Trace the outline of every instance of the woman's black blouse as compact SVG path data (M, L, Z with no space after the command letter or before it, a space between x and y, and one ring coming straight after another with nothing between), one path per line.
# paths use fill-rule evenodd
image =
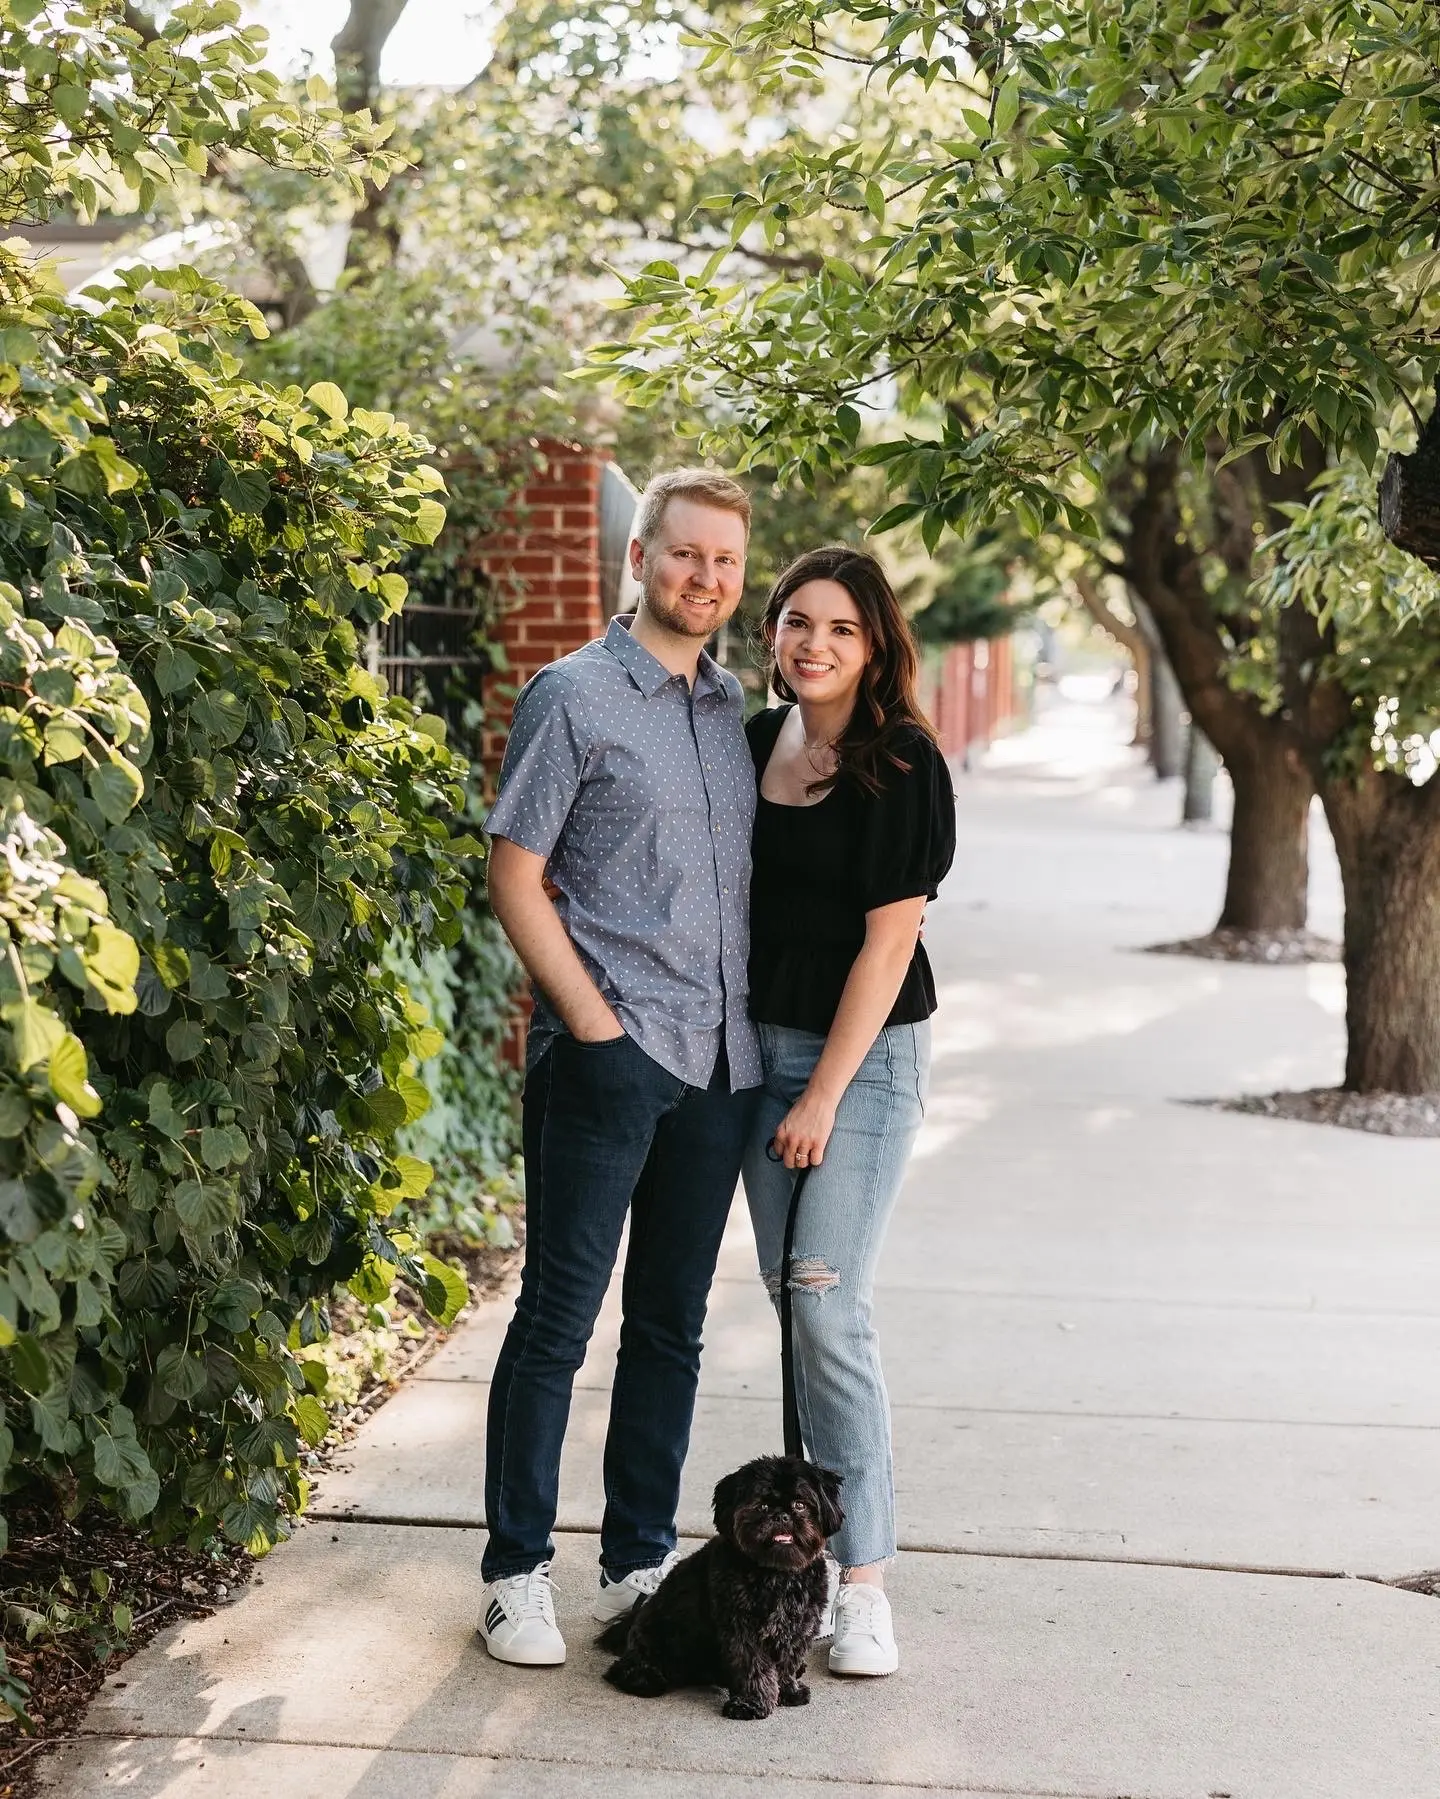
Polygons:
M828 1034L853 963L864 942L866 912L909 897L934 896L953 859L955 844L954 793L940 750L918 728L897 740L896 748L909 765L908 772L888 768L878 795L843 776L823 799L810 806L781 805L759 796L753 838L749 1003L752 1020ZM918 942L887 1026L922 1021L936 1010L935 984L923 944ZM745 727L759 784L790 706L757 714Z

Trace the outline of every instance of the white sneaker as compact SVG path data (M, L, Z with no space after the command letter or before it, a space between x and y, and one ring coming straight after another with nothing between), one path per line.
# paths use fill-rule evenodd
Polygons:
M815 1640L820 1643L833 1638L835 1626L835 1604L840 1585L840 1569L838 1563L827 1554L826 1559L826 1567L828 1587L826 1600Z
M641 1596L651 1596L679 1559L678 1551L671 1551L659 1565L633 1571L614 1583L602 1572L598 1597L592 1614L596 1621L607 1624L629 1613Z
M831 1673L847 1676L883 1676L895 1672L899 1663L898 1650L895 1642L891 1609L883 1589L870 1583L848 1582L840 1586L834 1607L834 1638L829 1652L828 1665Z
M529 1572L487 1583L482 1594L482 1610L477 1629L491 1657L512 1664L544 1666L564 1664L566 1657L566 1644L556 1625L549 1562L543 1562Z

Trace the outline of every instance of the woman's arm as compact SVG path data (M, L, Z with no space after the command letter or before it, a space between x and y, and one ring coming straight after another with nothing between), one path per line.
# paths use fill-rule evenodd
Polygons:
M923 895L885 905L866 913L866 939L849 973L825 1046L803 1094L776 1129L775 1146L787 1167L818 1165L822 1161L841 1097L877 1038L898 997L917 942L927 901Z

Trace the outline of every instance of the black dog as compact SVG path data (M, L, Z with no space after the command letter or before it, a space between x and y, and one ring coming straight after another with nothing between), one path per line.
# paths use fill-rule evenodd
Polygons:
M633 1611L609 1626L597 1641L620 1656L604 1677L623 1692L654 1697L681 1686L720 1684L729 1689L723 1715L733 1719L764 1719L779 1705L802 1706L811 1698L803 1674L828 1595L823 1546L843 1523L839 1476L795 1457L764 1456L721 1479L713 1496L716 1537L674 1567L652 1597L640 1599Z

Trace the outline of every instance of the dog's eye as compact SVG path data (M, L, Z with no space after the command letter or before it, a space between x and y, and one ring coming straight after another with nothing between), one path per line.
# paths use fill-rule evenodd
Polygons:
M792 1511L797 1514L802 1515L806 1513L808 1509L807 1505L802 1501L796 1500L792 1506Z

